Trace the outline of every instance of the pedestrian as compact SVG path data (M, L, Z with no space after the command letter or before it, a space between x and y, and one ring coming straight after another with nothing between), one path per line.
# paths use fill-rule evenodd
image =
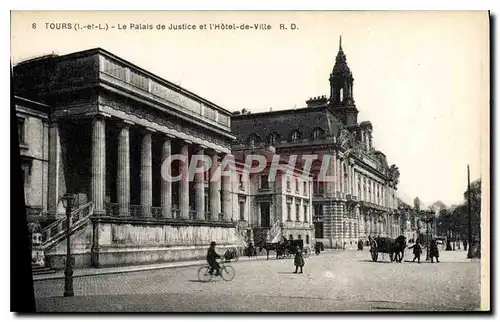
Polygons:
M463 242L464 250L467 251L467 248L468 244L467 240L464 240Z
M296 268L294 273L298 273L298 269L300 266L300 274L304 273L303 272L303 267L305 263L304 258L302 253L302 249L300 249L297 245L297 248L294 260L294 264Z
M412 246L408 248L411 249L413 248L413 252L414 256L413 263L417 258L419 264L420 262L420 256L422 253L422 249L419 240L417 239L415 244Z
M362 239L359 239L358 242L358 251L362 251L363 249L363 243Z
M436 262L439 263L439 252L437 243L436 239L432 239L430 243L429 258L430 256L431 262L432 264L434 256L436 258Z

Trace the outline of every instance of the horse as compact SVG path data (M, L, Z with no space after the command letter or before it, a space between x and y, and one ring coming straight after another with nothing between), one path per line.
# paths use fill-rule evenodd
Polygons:
M264 249L266 250L267 258L268 261L269 257L269 252L270 250L274 250L276 253L276 259L278 259L280 254L281 246L279 243L269 243L265 242L265 243L259 245L258 247L260 252Z
M401 263L404 257L404 251L407 246L406 240L405 236L400 235L400 236L395 239L395 240L391 242L390 247L390 254L391 262L395 261Z

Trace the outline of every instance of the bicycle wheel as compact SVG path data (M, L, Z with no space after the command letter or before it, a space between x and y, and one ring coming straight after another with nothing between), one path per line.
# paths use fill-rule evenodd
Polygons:
M231 281L235 276L235 272L232 266L226 265L225 265L221 267L221 277L226 281Z
M211 280L212 279L212 275L209 273L210 267L208 266L203 266L199 268L198 273L198 277L199 281L203 282L207 282Z

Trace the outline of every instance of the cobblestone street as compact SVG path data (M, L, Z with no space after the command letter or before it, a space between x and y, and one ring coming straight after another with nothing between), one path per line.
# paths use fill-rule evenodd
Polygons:
M242 261L231 263L237 273L233 281L227 282L219 279L206 283L199 282L197 278L198 266L183 267L139 272L78 277L74 281L75 298L63 298L64 279L35 281L35 293L38 311L224 311L328 311L351 310L473 310L479 308L480 296L480 261L468 261L464 251L441 252L441 264L424 262L420 264L409 262L413 257L407 249L404 263L390 263L387 255L372 263L367 247L363 252L353 250L324 252L317 256L313 254L307 259L303 274L294 274L293 259L275 260L272 252L270 260L260 260Z

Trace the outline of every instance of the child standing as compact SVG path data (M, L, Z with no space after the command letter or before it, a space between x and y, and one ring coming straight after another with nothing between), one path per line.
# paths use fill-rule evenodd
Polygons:
M294 260L294 264L296 268L294 273L297 273L299 266L300 268L300 272L302 275L303 271L303 267L305 263L304 258L302 252L302 248L301 250L298 246L297 249Z

